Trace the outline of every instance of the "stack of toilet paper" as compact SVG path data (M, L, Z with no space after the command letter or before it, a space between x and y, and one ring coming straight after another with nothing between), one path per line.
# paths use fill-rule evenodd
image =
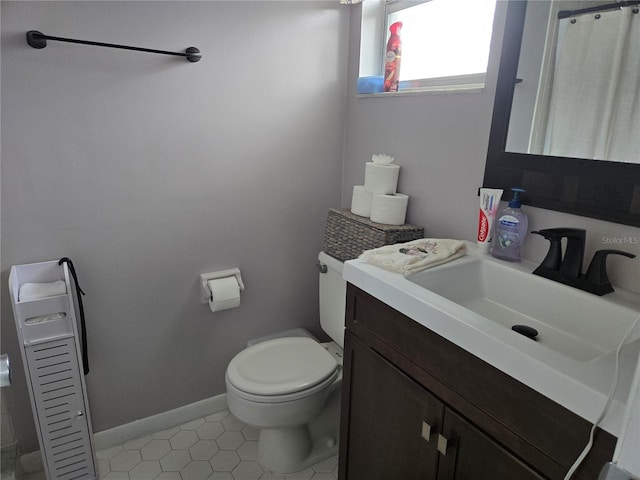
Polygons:
M351 207L351 212L359 216L368 217L374 222L391 225L404 225L409 196L401 193L396 193L400 166L393 163L394 158L386 155L373 155L371 162L366 162L365 171L365 186L354 186Z

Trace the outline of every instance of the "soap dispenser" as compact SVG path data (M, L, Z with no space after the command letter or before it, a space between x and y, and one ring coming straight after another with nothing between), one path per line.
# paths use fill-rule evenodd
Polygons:
M520 194L526 191L520 188L512 188L513 194L513 199L509 202L508 207L500 213L496 223L490 252L492 256L501 259L516 262L521 261L521 248L528 229L528 218L521 210Z

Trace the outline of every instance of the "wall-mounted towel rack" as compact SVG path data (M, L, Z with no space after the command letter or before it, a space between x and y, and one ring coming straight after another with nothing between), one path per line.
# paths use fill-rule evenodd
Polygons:
M47 40L58 41L81 44L105 47L121 49L176 56L184 56L190 62L198 62L202 56L199 49L195 47L190 47L183 53L137 47L90 41L50 36L34 30L30 30L26 35L28 44L32 47L38 49L44 49L47 45Z

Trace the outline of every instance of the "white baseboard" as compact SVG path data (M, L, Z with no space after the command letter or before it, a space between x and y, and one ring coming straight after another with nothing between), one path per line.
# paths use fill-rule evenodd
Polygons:
M93 437L94 448L96 451L112 447L130 440L180 425L221 411L227 409L226 394L222 394L145 418L96 433ZM22 470L26 473L33 473L43 469L42 457L39 450L19 456Z
M120 444L130 440L163 430L227 409L226 394L222 394L155 415L99 432L94 433L94 446L95 450L100 450Z

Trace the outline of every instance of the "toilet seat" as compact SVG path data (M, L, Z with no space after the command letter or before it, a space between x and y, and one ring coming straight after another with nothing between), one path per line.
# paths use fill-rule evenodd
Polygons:
M313 339L305 337L285 337L261 342L242 351L231 360L226 373L228 382L238 394L248 399L255 399L259 401L269 401L269 397L276 402L275 396L280 401L294 400L317 392L335 380L339 373L338 362L323 346Z

